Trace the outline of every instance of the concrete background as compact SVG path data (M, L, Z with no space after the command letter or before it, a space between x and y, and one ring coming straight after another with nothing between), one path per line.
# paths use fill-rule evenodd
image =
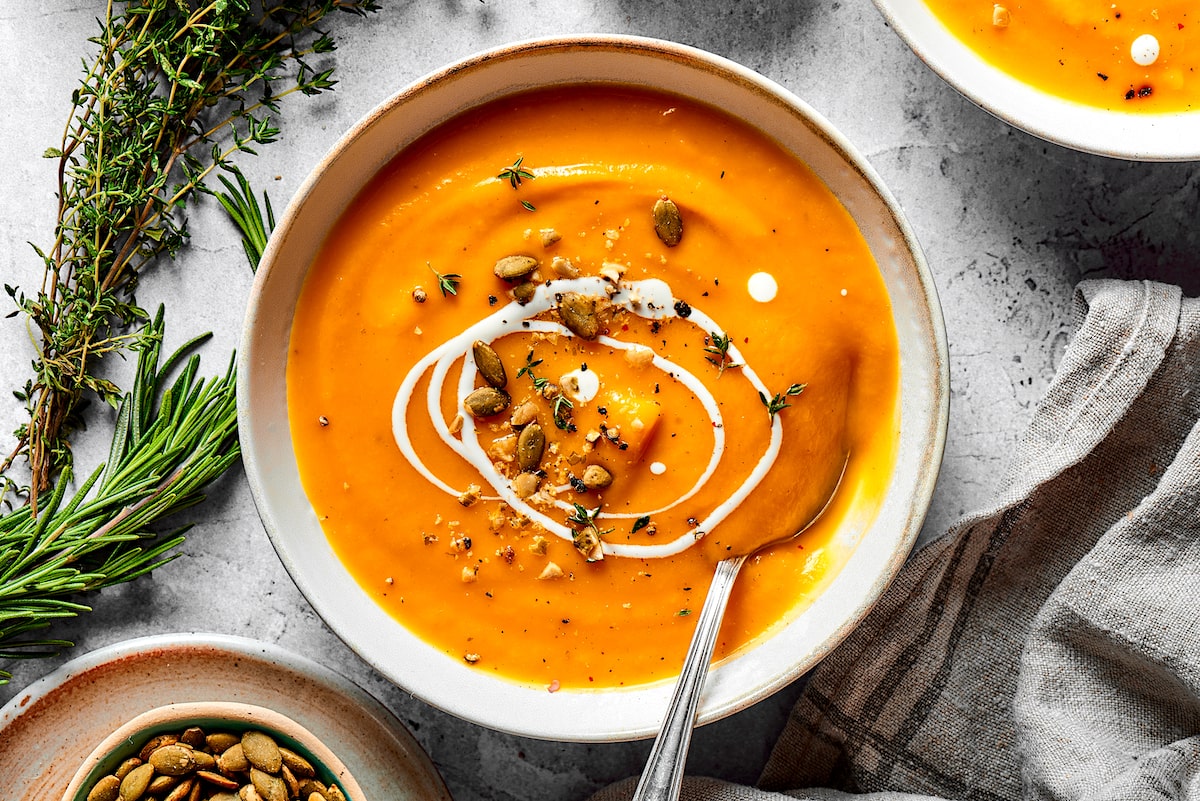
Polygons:
M351 123L410 81L449 62L488 47L533 36L585 32L630 33L671 39L712 51L759 71L808 101L846 135L876 168L905 210L931 265L944 309L951 353L952 411L945 460L924 537L930 537L985 501L1002 477L1008 453L1049 381L1072 331L1072 289L1080 279L1099 276L1146 277L1180 283L1190 295L1200 291L1195 264L1200 175L1192 164L1137 164L1074 153L1015 130L975 107L928 70L889 29L869 0L778 0L737 3L703 0L552 2L548 0L394 0L365 21L340 14L328 24L338 42L336 93L284 104L282 141L239 163L281 211L312 166ZM639 772L649 743L582 745L539 742L493 733L435 711L379 678L326 629L291 583L268 543L240 472L235 471L214 488L178 560L155 576L93 597L95 612L50 632L78 643L60 659L7 665L16 678L0 690L0 704L73 655L138 635L186 630L230 633L272 641L339 670L387 704L426 747L456 799L582 799L602 785ZM105 5L101 0L1 1L0 10L0 150L0 281L33 289L40 280L40 264L26 242L49 243L54 221L54 164L40 155L59 140L80 66ZM192 243L181 258L145 277L138 299L149 308L164 299L171 343L211 329L216 336L205 352L207 372L219 371L237 343L251 276L234 233L209 202L191 212ZM750 709L697 731L688 772L753 782L799 688L794 686ZM21 422L21 410L8 391L25 383L33 351L24 323L18 318L0 322L0 433ZM86 466L99 460L107 431L100 415L77 457Z

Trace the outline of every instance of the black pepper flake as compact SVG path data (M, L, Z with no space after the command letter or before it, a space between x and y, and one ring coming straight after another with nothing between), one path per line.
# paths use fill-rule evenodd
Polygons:
M709 297L709 293L710 292L706 291L702 293L702 297Z
M498 301L498 296L488 294L488 300L489 306L495 306Z
M689 304L682 300L674 302L674 309L678 316L685 319L689 317L692 310Z
M581 363L581 372L585 372L589 369L587 363Z
M1103 80L1103 81L1107 81L1108 80L1108 76L1102 73L1098 72L1097 71L1097 76Z
M622 441L622 442L618 443L618 449L622 451L623 451L627 450L629 446L628 443Z
M576 492L583 493L587 492L588 488L581 478L571 475L569 481L570 485Z
M599 414L603 416L607 416L608 415L608 411L606 407L600 406L597 410Z
M656 334L660 331L661 327L660 322L656 320L652 322L651 327L651 333Z
M564 624L568 624L570 623L570 619L568 618L562 618L561 621Z
M1135 98L1135 92L1133 89L1129 89L1124 96L1125 100L1131 100Z
M660 392L660 385L656 382L654 388L654 393L657 394Z
M1153 90L1151 86L1143 86L1138 90L1137 95L1141 98L1148 97L1152 94Z

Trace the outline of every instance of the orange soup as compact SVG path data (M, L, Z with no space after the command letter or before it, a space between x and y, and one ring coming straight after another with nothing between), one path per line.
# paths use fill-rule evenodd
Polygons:
M333 548L366 592L420 638L481 670L549 687L602 687L646 683L676 674L717 561L798 530L820 512L846 466L834 501L801 537L750 558L731 602L717 655L729 654L799 613L846 557L833 532L865 526L878 507L893 464L897 425L898 349L888 296L869 249L848 213L814 174L771 139L719 111L673 96L611 86L579 86L502 98L446 123L405 150L364 189L337 223L312 266L294 318L288 369L289 418L304 486Z
M926 0L932 10L956 36L994 65L1023 81L1049 93L1095 107L1127 112L1169 112L1189 110L1200 106L1200 76L1195 73L1200 51L1200 19L1189 4L1176 0L1122 2L1118 0Z

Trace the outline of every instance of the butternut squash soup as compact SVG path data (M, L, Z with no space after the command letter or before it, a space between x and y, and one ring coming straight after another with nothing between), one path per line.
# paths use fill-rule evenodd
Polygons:
M1104 109L1132 112L1178 112L1200 107L1200 76L1195 73L1200 54L1200 17L1193 16L1195 8L1181 0L1100 2L1079 0L926 0L930 8L958 38L994 65L1022 81L1057 96Z
M304 487L334 550L366 592L420 638L483 671L548 687L607 687L650 682L676 674L717 560L798 530L821 511L850 455L837 495L818 522L796 539L751 558L730 604L717 655L729 654L798 614L848 555L833 535L840 525L862 531L875 513L889 479L897 437L898 348L888 296L871 253L848 213L810 170L768 137L720 111L674 96L606 85L586 85L507 96L449 121L404 150L374 179L339 219L310 269L293 321L288 367L289 418Z

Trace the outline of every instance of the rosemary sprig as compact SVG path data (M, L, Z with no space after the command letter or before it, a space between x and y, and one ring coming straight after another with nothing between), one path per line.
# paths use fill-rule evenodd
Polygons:
M0 660L51 656L70 642L29 637L59 619L76 616L91 609L77 600L78 595L134 579L170 561L186 526L162 534L150 527L155 521L203 501L203 488L240 458L236 429L235 374L232 362L223 376L207 381L197 378L200 357L191 352L206 336L189 342L160 364L163 320L162 308L137 336L138 360L132 388L122 397L107 462L93 471L71 497L66 497L72 470L67 465L37 514L25 505L0 518ZM182 364L176 379L168 385L166 377ZM0 684L12 677L0 668Z
M718 368L718 379L726 369L742 367L742 364L734 363L728 353L733 341L730 335L713 331L706 339L707 344L703 351L711 355L704 358Z
M265 190L262 195L266 218L245 176L235 167L231 167L229 171L234 175L237 181L236 187L225 175L218 176L227 191L214 193L228 215L242 233L242 244L252 271L256 271L267 244L270 232L275 227L275 219L270 200Z
M335 9L360 14L377 9L375 0L241 0L129 0L121 9L111 0L94 42L99 50L72 96L72 108L60 144L45 153L58 161L58 218L53 242L45 250L34 247L44 265L43 280L36 292L5 287L18 309L27 315L39 339L33 378L19 393L30 419L15 432L17 444L0 465L1 474L23 455L31 468L30 504L36 517L39 493L50 488L55 472L71 463L69 436L79 424L80 401L90 394L115 407L123 394L118 387L93 372L98 358L139 345L139 336L127 331L149 317L132 297L140 273L162 255L174 255L188 238L180 212L214 169L227 168L231 156L274 141L280 133L270 119L282 98L292 93L317 94L333 88L332 70L313 66L308 59L334 49L334 41L314 26Z
M776 414L791 405L786 402L786 397L792 397L799 396L806 389L806 384L802 384L794 383L782 392L774 395L769 401L763 392L758 393L759 398L762 403L767 409L770 418L773 420Z
M450 295L457 295L457 290L462 278L461 274L454 273L440 273L427 263L428 268L433 272L437 279L438 285L443 297Z
M518 189L524 179L534 180L535 175L522 167L523 160L523 156L517 158L513 164L502 169L497 178L509 181L513 189Z

